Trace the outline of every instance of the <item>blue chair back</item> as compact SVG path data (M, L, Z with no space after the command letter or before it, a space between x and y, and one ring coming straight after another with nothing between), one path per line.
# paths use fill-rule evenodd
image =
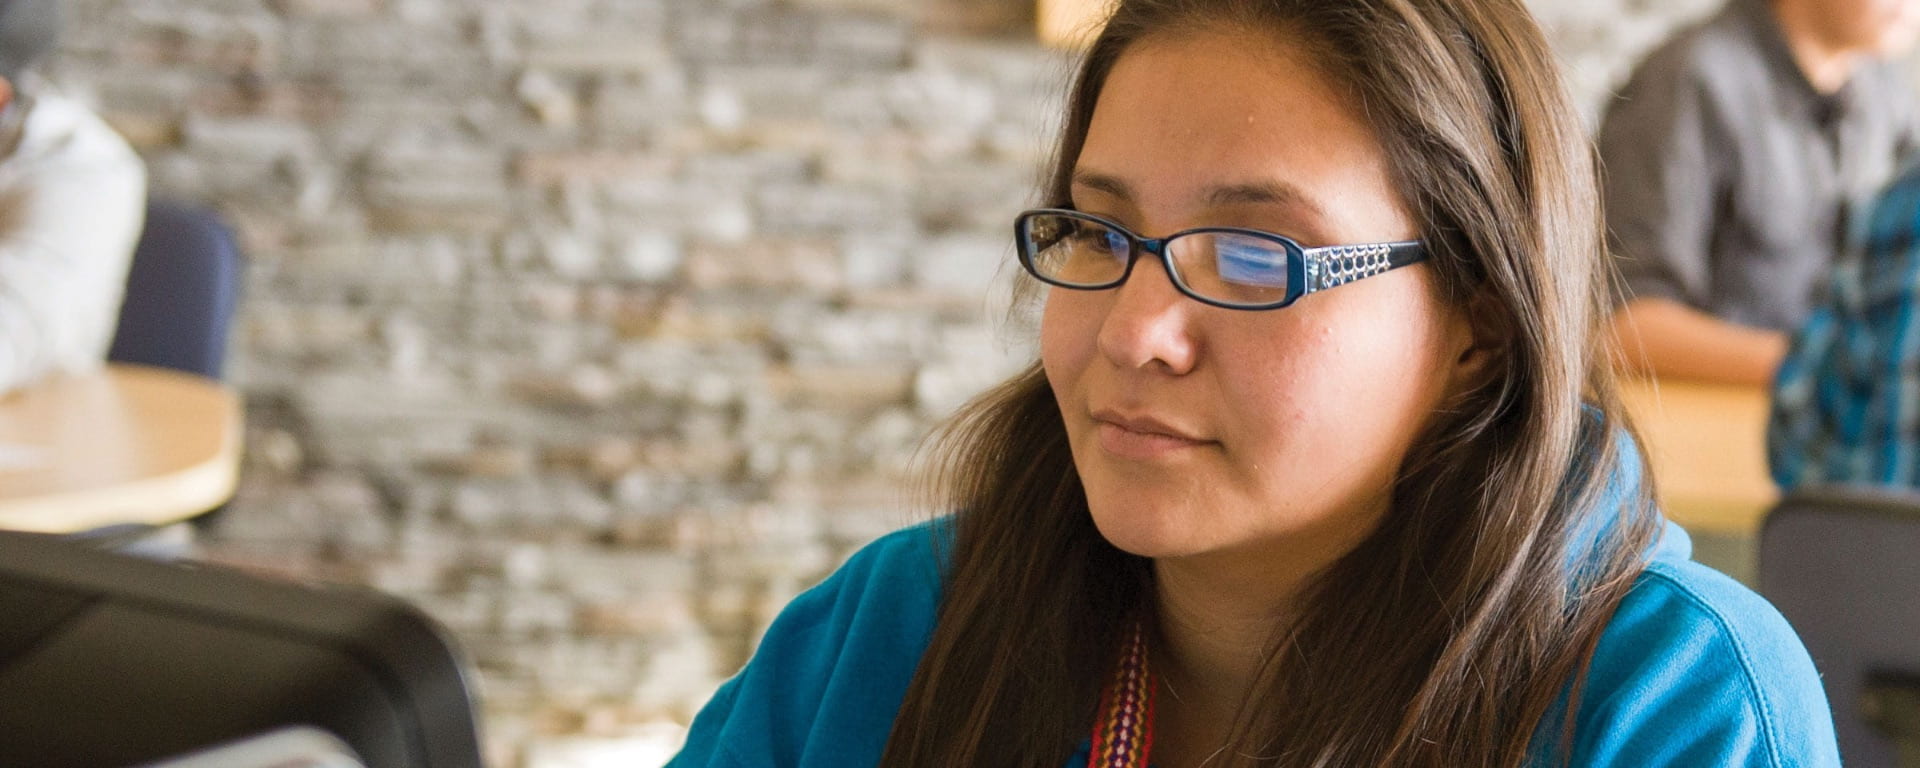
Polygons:
M234 237L216 213L200 206L157 200L149 203L144 229L133 258L117 330L108 355L110 361L158 366L218 379L223 372L232 317L238 301L243 264Z

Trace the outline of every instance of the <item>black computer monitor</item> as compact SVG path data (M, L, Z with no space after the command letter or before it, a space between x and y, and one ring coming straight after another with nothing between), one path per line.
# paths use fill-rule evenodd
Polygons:
M368 767L468 768L482 763L466 666L445 632L422 612L397 598L362 589L299 584L212 566L159 562L106 552L46 536L0 532L0 766L118 766L151 763L297 726L339 739Z

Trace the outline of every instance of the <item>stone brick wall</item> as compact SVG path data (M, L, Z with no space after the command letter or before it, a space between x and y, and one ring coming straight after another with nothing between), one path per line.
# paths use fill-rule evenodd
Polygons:
M1028 202L1067 64L1023 34L1031 8L1006 0L70 0L69 29L53 78L97 106L148 158L157 195L210 202L238 228L251 263L230 376L249 400L248 456L241 494L206 532L210 557L309 577L371 585L414 599L460 635L480 671L490 753L499 766L654 762L717 682L739 665L773 612L863 541L918 518L905 486L918 441L944 413L1030 358L1022 332L999 327L1010 256L1006 223ZM1589 109L1637 52L1712 0L1540 0L1537 4Z

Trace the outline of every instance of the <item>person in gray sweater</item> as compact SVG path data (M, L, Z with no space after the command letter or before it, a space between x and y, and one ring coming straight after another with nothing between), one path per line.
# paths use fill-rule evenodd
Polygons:
M1623 285L1613 323L1630 367L1661 375L1760 385L1770 382L1787 348L1786 336L1803 322L1840 249L1848 207L1876 192L1920 142L1920 113L1913 88L1889 60L1909 48L1920 26L1920 0L1731 0L1723 10L1668 40L1643 61L1606 109L1599 137L1610 244Z

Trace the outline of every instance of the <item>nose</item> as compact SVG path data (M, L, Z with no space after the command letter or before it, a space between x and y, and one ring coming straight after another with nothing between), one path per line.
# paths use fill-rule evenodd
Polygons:
M1165 373L1182 374L1191 371L1197 359L1198 343L1194 333L1192 313L1203 308L1201 304L1180 293L1160 260L1150 255L1143 255L1126 281L1112 291L1113 297L1099 331L1098 349L1109 361L1124 370L1157 367Z

